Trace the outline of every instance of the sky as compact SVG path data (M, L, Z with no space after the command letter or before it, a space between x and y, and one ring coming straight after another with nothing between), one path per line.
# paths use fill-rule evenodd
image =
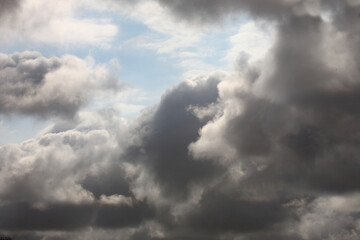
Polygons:
M360 240L360 114L358 109L360 98L360 0L55 0L0 0L0 234L22 240L113 240L345 240Z

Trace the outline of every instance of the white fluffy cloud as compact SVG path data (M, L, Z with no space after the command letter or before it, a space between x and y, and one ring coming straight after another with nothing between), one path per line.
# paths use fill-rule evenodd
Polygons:
M0 194L2 202L11 201L21 201L25 199L33 204L40 206L52 203L90 203L94 201L94 197L92 193L83 188L80 183L85 178L87 174L95 174L102 168L107 165L119 156L121 149L117 138L120 133L116 131L119 127L125 129L125 122L119 118L116 122L112 121L110 115L103 113L81 113L78 120L73 123L70 122L66 125L60 122L45 129L37 138L26 141L20 144L13 144L0 147L1 156L0 161L1 175ZM125 132L122 132L122 137L124 137ZM105 197L105 199L112 200Z

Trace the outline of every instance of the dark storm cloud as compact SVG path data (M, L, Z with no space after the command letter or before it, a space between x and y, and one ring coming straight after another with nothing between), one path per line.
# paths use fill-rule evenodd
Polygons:
M284 135L280 143L291 152L290 159L298 159L292 164L296 164L303 176L309 176L309 188L320 185L320 189L324 189L338 191L359 190L359 186L355 183L357 178L353 173L354 168L359 170L358 159L352 149L358 144L358 139L352 134L358 131L358 125L354 123L359 119L358 111L353 106L359 102L359 83L348 78L349 75L358 76L358 71L350 72L346 69L333 69L329 63L332 59L324 58L326 51L332 51L326 45L325 41L331 37L326 31L327 24L317 17L304 16L291 18L280 27L278 38L273 54L272 59L276 61L274 73L269 78L265 78L266 84L264 94L280 101L285 117L276 116L278 124L283 122L283 127L268 128L267 134L272 136L272 141L276 140L275 136ZM286 130L285 118L292 119L290 127ZM261 118L263 126L269 123L267 119ZM263 112L268 107L256 108ZM261 142L265 143L266 137L256 145L261 146ZM340 149L346 149L339 154ZM333 169L337 174L332 173Z
M106 168L96 175L92 174L88 174L81 184L83 188L91 192L97 198L104 194L108 196L116 194L127 196L131 195L130 187L128 181L124 178L125 174L126 174L122 168L115 164L110 164Z
M95 225L102 228L115 228L134 227L138 227L144 220L154 218L154 209L150 208L145 202L136 202L131 206L123 205L119 206L105 205L101 206L98 210L95 222Z
M228 142L236 148L241 154L248 155L264 155L269 154L272 148L272 137L268 132L269 129L273 129L279 125L278 120L272 115L273 113L282 114L280 107L274 105L263 99L258 99L253 96L245 96L246 100L245 108L243 114L229 121L226 131Z
M207 233L212 232L248 232L259 231L268 228L273 225L286 219L285 209L281 207L282 202L250 201L238 199L237 196L228 196L222 195L217 192L210 192L203 195L201 200L199 202L199 206L188 217L187 223L190 228L198 229Z
M231 117L223 116L219 119L226 119L226 126L217 134L237 152L236 160L241 162L242 166L245 170L245 175L251 180L244 180L243 187L250 186L256 189L255 184L277 184L282 183L286 185L290 182L295 185L289 187L289 192L305 186L309 191L359 191L357 177L354 173L359 170L358 157L355 149L359 142L357 136L352 133L358 132L359 115L356 107L359 94L359 84L356 80L357 70L350 72L347 66L343 69L339 66L335 69L331 66L338 60L330 58L324 58L327 52L333 51L332 46L327 43L334 33L329 31L331 25L318 17L306 15L298 16L294 15L281 22L279 26L277 41L266 64L273 67L270 72L261 72L255 81L248 81L250 91L239 91L232 95L222 96L224 102L230 99L237 99L228 108L242 107L242 113ZM354 54L348 49L344 49L350 57ZM200 136L199 144L203 141ZM211 139L204 139L207 143ZM211 125L217 125L217 121ZM223 86L227 85L226 81Z
M120 86L116 79L112 78L107 71L101 67L92 67L83 60L69 55L59 58L55 57L45 58L40 53L34 52L23 52L9 55L4 54L0 54L0 113L7 114L14 113L18 113L43 117L57 116L70 117L74 116L81 106L87 103L95 92L107 89L116 89ZM101 75L98 74L103 71Z
M10 230L75 230L90 225L95 210L90 206L82 205L83 206L69 205L55 205L45 209L37 209L28 205L27 203L15 203L0 207L0 228Z
M3 221L0 228L9 231L48 231L52 230L67 231L73 231L91 226L106 229L115 229L139 226L145 222L156 217L158 222L173 221L171 215L160 208L156 211L144 200L136 200L131 190L131 182L133 178L126 168L117 160L121 152L121 146L116 138L119 133L111 132L120 123L112 121L112 117L107 114L100 113L81 116L76 120L70 119L66 125L64 120L50 128L40 136L18 145L0 146L1 155L0 160L1 181L7 184L1 185L0 194L3 203L1 212ZM213 77L209 79L202 79L191 84L187 83L182 83L167 94L159 105L149 118L145 117L144 128L152 130L148 134L137 136L142 138L143 146L149 153L146 158L151 164L142 161L144 156L140 157L141 161L164 187L164 191L172 196L185 195L188 189L188 184L212 177L217 171L213 163L205 162L197 162L187 154L187 145L198 137L197 130L205 123L196 118L188 109L190 105L206 106L217 99L217 85L220 79ZM177 167L169 168L170 174L163 169L160 161L170 161ZM168 142L169 151L162 152L161 144ZM129 141L131 137L124 131L121 136ZM182 133L184 138L175 139L178 133ZM174 159L170 159L173 153L180 155ZM172 121L166 124L166 119L172 116ZM177 176L173 181L170 175ZM191 125L195 126L190 129L186 128ZM10 169L18 169L15 173ZM156 123L162 119L162 124ZM163 158L157 159L158 155Z
M198 137L198 131L205 123L194 116L189 109L190 106L206 106L216 101L218 96L217 87L219 79L214 76L206 80L200 79L195 83L195 86L184 82L175 87L163 96L158 106L151 117L143 122L138 131L147 133L142 137L142 143L140 147L131 149L128 159L138 158L155 177L158 182L162 185L166 194L172 195L185 196L188 190L189 185L193 182L200 181L216 176L222 169L209 162L203 162L194 160L188 153L188 145Z
M153 215L153 211L145 202L139 202L131 206L126 205L86 204L79 205L61 204L56 204L47 206L44 208L37 208L26 203L13 203L1 206L0 211L1 220L0 221L0 229L5 229L8 231L20 230L21 231L40 231L61 230L72 231L82 229L90 226L104 228L121 228L133 226L137 226L143 221L152 217Z
M164 238L162 237L152 237L150 232L145 230L141 230L132 235L129 240L162 240L160 239L167 240L180 240L184 239L191 240L199 240L204 239L204 236L201 235L197 236L190 231L179 234L181 236L174 236L170 237L170 236ZM211 240L219 240L221 239L215 236L206 236L206 239Z
M356 12L355 8L343 2L334 9L332 5L325 5L334 13L334 17L330 22L324 20L321 16L311 15L304 12L291 14L280 19L278 26L277 39L262 69L252 79L244 80L247 87L232 93L226 92L234 81L224 81L219 87L221 94L219 104L226 109L219 107L219 117L210 122L202 129L200 139L192 145L192 152L199 156L205 152L214 152L211 148L206 148L206 144L212 140L207 132L217 130L217 136L229 144L236 153L230 163L218 158L218 154L214 154L213 161L227 165L232 176L231 168L241 166L242 172L235 183L223 182L222 187L236 195L245 196L250 205L255 204L259 199L266 200L271 203L269 209L275 209L274 204L284 198L291 202L306 196L314 199L320 198L325 194L337 194L358 193L359 189L357 172L359 172L359 149L358 127L359 115L357 110L359 91L358 53L356 45L358 38L357 24L346 27L341 23L354 21L354 14L342 14L346 12ZM211 222L204 228L208 232L223 225L215 219L221 219L226 222L226 214L212 209L218 209L211 205L198 215L201 223ZM297 238L306 240L311 231L322 231L323 240L331 237L331 227L321 230L311 230L305 226L310 219L301 214L301 204L295 206L297 218L301 218L303 222L297 231ZM179 1L175 7L181 14L194 13L210 15L204 4L203 12L195 6ZM278 229L278 233L247 237L263 239L267 236L289 236L285 227ZM248 202L243 202L240 198L232 208L231 215L235 216ZM338 219L338 224L344 227L345 235L351 236L345 226L346 218L355 213L353 210L344 214L343 219ZM228 114L231 109L242 108L241 113L233 115ZM250 216L255 218L266 212L264 208L260 213L253 212ZM243 67L241 76L248 77L249 70ZM357 226L350 226L351 231L357 232ZM219 209L232 203L220 204ZM213 210L218 218L210 217ZM224 227L231 227L231 222L227 222ZM343 64L345 60L352 60L347 64ZM286 214L283 219L291 220ZM202 209L201 204L197 211ZM257 226L262 227L259 221Z

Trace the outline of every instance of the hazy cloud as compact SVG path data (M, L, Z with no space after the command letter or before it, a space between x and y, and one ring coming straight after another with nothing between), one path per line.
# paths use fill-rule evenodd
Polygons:
M21 2L21 0L1 0L0 3L0 19L4 17L8 17L10 13L11 14L14 14L18 8Z
M163 0L158 1L170 9L181 19L187 21L194 21L198 23L215 23L232 14L236 14L240 12L248 13L257 18L261 18L280 19L289 15L298 8L302 9L308 5L310 9L316 7L317 0L313 1L299 0L272 0L268 1L258 0L227 0L223 1L217 0L196 0L191 2L182 0L169 1Z
M68 0L59 2L55 4L40 0L17 0L11 1L5 0L1 0L0 5L0 19L1 17L0 30L3 35L1 43L10 43L16 41L28 41L37 43L39 42L63 47L87 45L93 45L103 47L110 47L111 42L117 34L117 26L112 23L110 19L102 18L80 18L76 17L77 14L87 10L101 11L105 11L106 7L99 2L95 1L90 2Z

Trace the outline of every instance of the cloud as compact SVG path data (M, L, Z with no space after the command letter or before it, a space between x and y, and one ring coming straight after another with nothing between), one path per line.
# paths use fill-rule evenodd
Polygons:
M232 46L228 51L224 59L225 60L232 64L238 58L241 53L248 55L253 62L261 60L265 57L267 52L271 46L273 42L273 35L271 27L263 26L266 24L257 23L253 21L250 21L240 27L238 33L230 37L230 41Z
M333 35L334 28L319 17L306 15L291 17L280 25L277 40L268 59L260 73L256 74L254 79L250 79L246 69L242 69L242 79L224 81L219 85L220 97L218 117L202 128L199 140L191 145L191 150L198 156L206 153L211 153L213 149L207 149L204 144L210 142L209 137L217 135L230 145L238 153L232 156L234 162L241 160L245 176L253 176L246 183L257 182L267 174L266 182L270 183L272 179L276 179L277 171L280 175L281 182L289 178L301 182L305 181L308 188L313 189L332 191L357 191L357 186L351 182L352 171L357 164L355 159L349 156L353 154L352 149L355 139L347 130L356 131L356 124L352 124L358 117L357 111L350 106L349 102L357 102L358 84L352 81L349 75L357 76L357 69L350 73L348 67L332 69L334 59L324 58L322 53L332 51L327 44L321 44ZM234 91L234 81L242 81L239 88ZM338 177L329 169L337 169ZM219 161L219 156L213 155L214 160ZM338 172L340 165L345 167ZM214 128L218 132L210 133ZM223 159L229 159L224 153ZM348 84L349 88L339 83ZM353 54L346 50L347 55ZM339 154L340 149L346 149Z
M91 222L92 212L93 210L88 206L62 206L64 205L52 206L44 210L35 209L25 204L17 203L19 204L9 204L0 208L0 215L7 217L3 217L0 223L1 228L5 228L11 230L46 230L50 229L65 230L74 230L85 226ZM76 218L72 217L76 214Z
M2 153L1 162L1 175L2 181L0 193L2 201L10 201L14 202L21 201L25 199L32 203L45 204L49 202L58 202L73 203L92 202L94 198L92 193L82 188L80 181L86 177L90 167L97 169L98 164L97 159L103 159L103 164L109 159L113 158L118 150L115 136L109 133L106 129L106 121L95 114L83 115L74 128L55 132L49 131L35 139L31 139L21 144L7 145L0 148ZM93 119L95 123L87 123L85 119Z
M144 184L136 169L139 165L151 177L145 180L155 187L160 182L160 196L176 202L184 198L189 194L191 184L201 183L220 173L214 164L207 162L202 163L195 160L188 154L187 145L197 137L196 129L205 123L195 117L188 109L190 105L205 106L216 100L219 78L215 75L210 77L182 83L167 93L158 106L143 114L131 127L110 112L90 113L80 113L77 119L60 121L44 130L37 138L29 140L21 144L1 146L1 177L0 196L2 208L1 212L2 216L15 216L0 221L0 228L15 232L20 231L37 230L47 232L51 230L64 231L75 231L91 226L98 228L111 229L134 227L140 227L146 219L155 218L159 221L172 218L170 213L162 213L164 206L158 200L139 193L139 188ZM59 213L63 213L59 223L44 220L56 218ZM67 219L67 212L76 212L71 221ZM164 165L174 153L178 156L171 160L170 164ZM163 151L163 144L167 144L168 151ZM32 218L32 223L20 219ZM175 138L181 131L183 138ZM186 129L192 125L194 129ZM169 122L169 116L174 116Z
M12 13L12 15L15 11L16 13L17 7L18 9L20 2L21 4L21 0L2 0L0 3L0 18L7 17L8 17L9 13Z
M66 119L47 128L36 138L20 144L0 147L0 228L17 235L26 230L40 238L59 239L104 234L105 238L168 240L185 239L247 240L268 239L293 239L306 240L357 239L359 235L359 117L359 61L358 5L345 1L287 1L283 0L261 1L177 1L159 1L178 17L197 24L218 21L229 14L245 10L257 19L272 19L276 30L274 44L263 59L254 62L240 55L233 72L211 74L180 83L165 93L158 104L143 111L140 116L129 123L119 118L111 111L95 113L80 113L78 118ZM3 56L4 76L19 76L9 78L2 84L12 83L6 92L16 96L31 89L41 89L29 95L36 97L51 78L55 83L60 70L65 67L66 73L79 64L83 70L88 68L83 61L69 57L77 64L67 65L67 57L47 59L38 55L24 59L31 59L30 63L17 64L15 56ZM18 100L8 110L27 112L16 106L22 101ZM321 12L325 9L330 12L330 17L324 18ZM86 89L98 89L98 85L87 85ZM32 217L33 222L24 221L25 217ZM84 89L81 84L70 89ZM51 235L54 230L58 231L58 236Z
M183 49L192 46L200 40L202 33L198 28L191 27L181 21L177 21L167 9L156 1L140 1L124 6L124 1L113 1L115 8L119 11L136 20L141 22L154 32L154 33L142 35L134 39L130 39L126 44L134 44L147 48L154 49L161 54L168 54L175 56Z
M190 228L197 228L201 231L204 231L207 235L210 232L246 232L259 231L286 219L285 209L281 207L281 203L279 202L246 201L238 199L234 196L226 196L219 194L215 189L215 192L209 192L203 195L199 203L199 207L191 213L189 214L187 222Z
M94 66L91 60L83 60L71 55L66 55L62 57L52 57L46 58L37 52L22 52L9 55L4 54L0 54L0 83L1 87L0 94L0 113L5 114L17 113L42 117L51 117L55 116L70 117L74 116L81 107L88 103L91 98L96 94L108 90L118 90L121 84L111 74L106 66Z
M136 200L130 190L130 180L126 179L128 174L122 163L118 161L124 146L119 145L118 134L113 130L121 125L125 130L124 122L119 119L115 123L110 114L102 113L81 113L77 122L67 124L69 129L60 129L56 126L50 127L41 135L37 138L29 140L21 144L15 144L0 147L1 156L0 161L1 180L0 193L0 229L17 233L25 231L75 231L90 227L101 228L123 228L140 225L142 221L153 217L154 213L152 209L145 200ZM126 131L120 131L121 136L126 138L128 144L131 137ZM114 169L113 177L107 169ZM101 177L103 173L108 179Z
M346 33L357 33L356 25L351 23L348 29L344 23L353 19L355 10L345 3L339 4L333 11L335 17L327 21L312 11L304 12L294 7L305 2L287 3L277 0L278 8L273 13L279 14L283 7L294 6L293 13L279 20L275 43L266 57L261 63L247 63L241 60L240 73L222 81L219 85L219 97L217 103L209 105L209 112L199 107L199 111L212 113L213 118L201 127L199 139L189 145L190 152L201 163L205 159L223 165L227 171L227 175L217 176L219 195L224 192L236 198L235 205L230 212L223 208L231 203L224 204L220 201L215 205L205 209L206 202L198 201L199 223L210 222L205 228L206 234L223 225L216 221L215 215L225 223L224 228L232 226L225 216L230 213L234 222L239 219L236 226L241 226L241 217L236 217L236 211L240 211L249 202L253 204L264 201L273 204L279 201L290 202L305 196L312 198L321 198L322 194L337 194L356 193L359 189L355 172L359 171L357 154L358 138L352 133L357 132L358 113L351 103L357 103L359 91L357 79L359 75L357 68L358 56L353 50L358 48L351 44L358 41L358 37L348 38ZM202 20L208 14L225 9L228 2L222 3L213 0L209 5L200 1L189 3L182 1L167 3L179 16L192 18L195 13L199 14ZM287 231L298 224L290 218L284 217L292 224L283 226L279 225L264 232L264 236L271 236L274 228L286 238L295 234L299 239L308 239L296 231ZM342 225L340 232L349 238L356 236L358 227ZM248 3L253 14L268 17L272 8L262 9ZM325 239L336 238L330 227L320 234ZM342 64L335 55L343 59L353 59L354 63ZM300 206L292 207L295 215L302 215ZM255 235L248 236L249 239L260 238L262 233L258 231ZM212 209L224 209L214 214L210 218ZM254 213L250 217L262 216L261 213ZM345 218L357 212L352 210ZM275 205L271 205L271 209L276 209ZM348 227L354 231L345 231ZM241 1L238 5L246 3Z
M27 41L44 43L63 47L87 45L93 45L103 47L109 47L117 32L117 26L112 23L109 19L99 18L79 18L75 17L77 13L90 9L97 11L103 11L107 9L101 5L95 2L91 4L80 1L74 1L70 0L59 2L55 4L44 1L25 0L17 1L6 1L1 1L1 9L0 15L2 19L0 26L0 30L4 35L2 42L7 43L17 41Z
M197 79L191 84L184 82L175 87L163 96L160 103L147 120L145 117L138 130L143 134L140 147L130 149L128 158L133 161L138 161L155 176L157 182L165 188L165 192L171 195L183 194L187 192L187 187L193 181L201 181L216 174L217 168L210 163L195 161L188 153L187 145L198 137L197 131L204 123L195 117L188 109L191 105L202 106L206 106L217 100L217 85L219 79L216 75L208 77L210 79Z
M227 0L223 1L215 0L208 1L204 0L189 1L179 0L172 1L158 0L163 4L173 11L173 13L181 19L197 23L217 23L227 16L241 12L249 13L257 17L273 18L277 18L291 14L291 11L296 7L306 4L307 1L295 0L272 0L268 1L258 0L253 1L249 0Z
M131 226L136 227L140 225L143 221L147 219L151 219L154 215L153 210L144 202L134 202L134 206L130 206L122 204L117 206L105 204L101 206L97 215L95 224L99 227L104 228L122 228Z
M302 216L299 227L302 237L306 239L320 239L318 238L327 239L355 239L359 237L360 231L358 224L359 218L358 206L359 194L350 194L352 195L336 196L327 196L321 197L312 203Z

